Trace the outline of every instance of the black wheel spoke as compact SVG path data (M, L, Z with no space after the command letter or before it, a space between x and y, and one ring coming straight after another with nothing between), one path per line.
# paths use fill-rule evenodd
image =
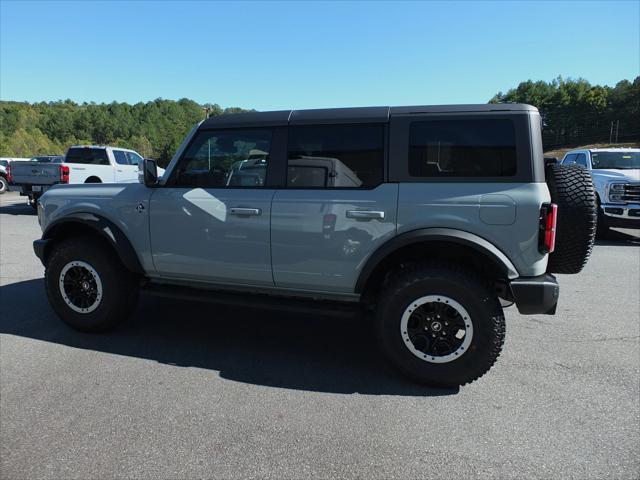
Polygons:
M97 280L91 270L81 265L74 265L64 271L62 281L62 289L68 303L79 309L84 310L90 309L98 301L99 291Z
M463 345L467 331L465 322L459 311L444 301L431 301L418 306L411 314L407 322L407 334L415 349L433 358L447 356L455 353ZM461 329L465 335L459 334Z

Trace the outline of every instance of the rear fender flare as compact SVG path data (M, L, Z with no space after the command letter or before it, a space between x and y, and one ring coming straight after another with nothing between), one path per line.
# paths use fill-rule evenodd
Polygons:
M429 242L451 242L472 248L490 259L509 280L519 277L517 270L513 264L504 253L487 240L472 233L456 229L442 228L424 228L410 231L397 236L387 242L376 250L367 260L358 278L355 289L355 293L362 294L368 280L381 262L390 255L402 248L415 244Z

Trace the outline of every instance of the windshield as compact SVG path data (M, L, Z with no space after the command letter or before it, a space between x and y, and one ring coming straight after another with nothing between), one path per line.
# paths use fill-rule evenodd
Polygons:
M592 165L593 169L640 169L640 152L592 152L591 156L592 158Z

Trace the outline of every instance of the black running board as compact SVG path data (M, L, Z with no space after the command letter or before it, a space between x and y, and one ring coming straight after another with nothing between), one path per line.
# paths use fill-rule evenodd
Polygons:
M248 293L244 292L238 293L165 284L148 283L143 286L143 291L153 295L189 301L207 302L231 306L243 307L325 315L351 317L362 311L361 306L358 302L341 302L328 300L312 299Z

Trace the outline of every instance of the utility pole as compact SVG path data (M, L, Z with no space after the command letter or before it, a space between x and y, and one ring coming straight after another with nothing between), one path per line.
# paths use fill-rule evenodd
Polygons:
M211 108L207 106L205 107L200 107L203 109L205 113L204 120L206 120L209 116L209 112L210 114Z
M616 145L618 142L618 138L619 124L619 120L617 120L616 125L615 141Z
M613 121L611 121L610 130L609 144L613 143L612 142L613 130Z

